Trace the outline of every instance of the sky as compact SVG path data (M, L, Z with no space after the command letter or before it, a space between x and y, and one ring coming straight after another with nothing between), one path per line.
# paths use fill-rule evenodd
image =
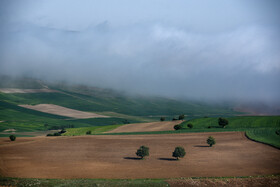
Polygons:
M225 100L261 102L276 106L280 104L280 1L276 0L142 0L135 1L127 0L105 0L101 1L89 0L0 0L0 74L20 76L21 75L34 77L50 81L65 81L86 84L99 87L110 88L134 94L146 94L172 97L218 101Z

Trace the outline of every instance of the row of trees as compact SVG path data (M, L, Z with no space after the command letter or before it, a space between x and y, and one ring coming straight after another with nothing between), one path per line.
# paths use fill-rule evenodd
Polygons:
M182 147L176 147L172 154L172 156L176 158L178 160L179 158L183 158L186 154L185 149ZM139 146L141 147L137 150L136 155L140 157L142 159L144 159L144 157L149 156L149 147L147 147L143 145L144 146ZM216 144L215 138L211 136L206 140L207 144L211 147L215 144Z
M221 118L218 118L218 122L219 126L222 126L220 127L225 128L225 125L226 127L229 123L227 119L223 118L219 117ZM178 124L174 126L175 131L176 130L179 130L183 128L184 127L180 124ZM192 129L193 128L193 124L192 123L188 123L187 126L188 128ZM207 128L211 128L211 126L210 126Z
M182 114L181 115L180 114L178 118L174 117L173 117L172 121L178 120L182 120L186 117L184 116L186 115ZM167 119L164 117L160 117L160 121L164 121Z
M172 156L176 158L178 160L179 158L183 158L184 157L186 153L184 148L182 147L176 147L173 153L172 152ZM147 156L149 156L149 147L143 146L139 146L141 147L137 150L136 155L140 157L142 159Z

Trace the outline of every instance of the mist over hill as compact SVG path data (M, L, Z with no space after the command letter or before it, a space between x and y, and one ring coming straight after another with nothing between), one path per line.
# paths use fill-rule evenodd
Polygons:
M117 3L110 1L88 1L78 2L71 0L63 0L59 2L51 0L40 3L34 0L13 1L3 0L0 4L0 74L12 76L26 76L53 83L62 81L74 85L80 84L88 86L114 90L130 95L155 96L215 104L227 103L243 111L259 111L255 114L279 114L280 98L280 44L280 29L279 16L280 4L278 0L264 1L258 0L254 1L230 0L225 2L208 0L202 3L195 0L174 2L169 0L162 2L157 0L152 3L147 0L136 2L122 0Z

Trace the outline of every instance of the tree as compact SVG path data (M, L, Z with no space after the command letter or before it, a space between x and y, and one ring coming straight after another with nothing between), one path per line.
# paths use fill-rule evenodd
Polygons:
M88 135L92 134L91 133L91 131L90 130L85 133Z
M188 126L186 127L189 127L191 130L193 127L194 126L190 123L186 125Z
M208 137L207 141L207 145L208 143L211 148L212 146L212 145L216 144L215 137L214 139L211 135L210 137Z
M16 140L16 136L14 135L10 135L9 137L11 141L15 141Z
M161 117L160 120L161 121L165 121L165 117Z
M220 117L218 120L218 124L224 128L225 128L226 124L227 126L228 124L229 123L227 119L223 118Z
M176 130L178 130L182 129L182 126L178 124L174 126L175 131Z
M179 120L183 120L185 117L185 116L186 115L182 114L180 115L179 116Z
M142 146L137 150L136 155L140 157L141 157L142 160L145 156L149 156L149 147L143 146Z
M178 160L180 158L178 157L183 158L184 157L186 153L184 148L182 147L176 147L172 155L174 157Z

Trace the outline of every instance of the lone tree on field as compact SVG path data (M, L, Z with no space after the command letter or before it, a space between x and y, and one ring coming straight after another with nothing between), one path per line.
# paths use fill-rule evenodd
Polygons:
M176 130L178 130L182 129L182 126L178 124L174 126L175 131Z
M184 157L186 153L184 148L182 147L176 147L172 155L174 157L178 160L180 158L178 157L183 158Z
M188 125L187 123L187 128L188 126L191 130L193 128L193 124L189 123Z
M149 147L143 146L142 146L137 150L136 155L140 157L141 157L142 160L145 156L149 156Z
M161 117L160 120L161 121L165 121L165 117Z
M185 116L186 115L182 114L180 115L179 116L179 120L183 120L185 117Z
M220 117L218 120L218 124L224 128L225 128L226 124L227 126L228 124L229 123L227 119L223 118Z
M16 136L14 135L10 135L9 137L11 141L15 141L16 140Z
M210 137L208 137L207 141L207 145L208 143L211 148L212 146L212 145L216 144L215 137L214 139L211 135Z

